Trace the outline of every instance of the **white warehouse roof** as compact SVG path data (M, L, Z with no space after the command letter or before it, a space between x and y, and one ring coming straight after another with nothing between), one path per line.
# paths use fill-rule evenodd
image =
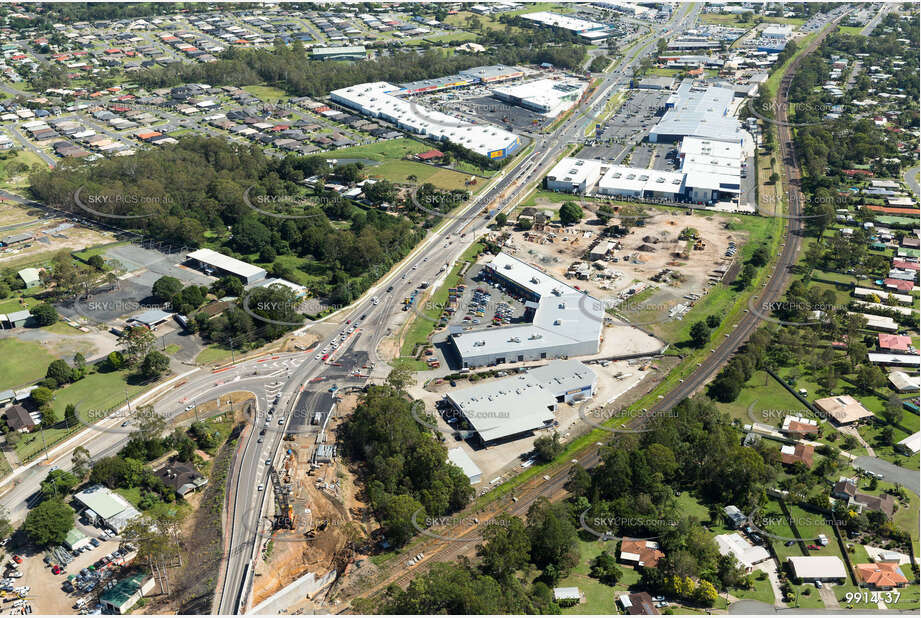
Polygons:
M529 350L576 343L594 342L596 351L604 321L604 309L601 302L581 292L512 256L503 252L494 257L489 265L496 273L514 282L540 299L532 323L460 333L454 337L454 343L462 358L488 353L505 355L510 358Z
M211 249L203 248L187 254L187 258L195 260L248 279L255 277L266 272L264 269L220 253Z
M482 471L465 451L460 447L456 447L448 450L447 455L449 462L460 468L468 478L473 485L481 481Z
M847 576L844 564L838 556L790 556L788 559L793 569L795 577L804 580L839 579L845 579Z
M721 141L740 141L743 137L740 123L732 114L730 109L734 96L734 90L727 88L710 86L705 89L693 88L693 82L686 80L668 100L672 105L651 132L649 141L657 141L658 136L670 137L675 136L681 137L692 136Z
M587 386L593 391L597 378L591 368L577 360L553 360L545 366L534 368L525 373L448 392L446 396L464 415L485 443L546 426L553 421L557 398L575 390L581 390Z
M425 107L420 104L399 98L393 94L402 90L397 86L382 81L355 85L330 92L332 99L356 109L367 115L383 118L415 133L452 142L487 157L494 151L503 150L518 143L518 135L495 126L483 124L475 125L464 120Z

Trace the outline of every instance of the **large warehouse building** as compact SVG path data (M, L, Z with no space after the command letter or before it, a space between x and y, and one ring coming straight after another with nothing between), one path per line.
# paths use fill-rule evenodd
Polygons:
M696 87L691 80L685 80L665 104L666 111L649 135L649 141L653 143L678 141L686 137L695 137L719 141L732 141L740 143L747 137L740 123L731 110L735 92L730 88L710 86L704 88Z
M609 26L601 23L567 16L551 12L542 11L520 15L523 18L541 26L558 28L572 32L591 41L600 41L609 37L612 31Z
M597 386L597 376L587 365L575 360L555 360L544 366L532 368L525 373L452 391L444 395L447 402L465 418L481 442L487 444L522 436L536 429L552 426L555 419L554 413L558 403L569 403L591 398Z
M686 202L707 203L733 199L739 196L741 188L742 151L739 145L731 142L713 142L696 138L684 138L679 151L683 167L677 172L615 165L593 159L563 158L546 176L546 187L550 190L576 194L626 197L652 201Z
M531 303L524 316L531 319L531 323L453 334L450 339L464 368L504 363L589 355L598 352L604 320L604 311L600 302L541 271L505 253L499 253L482 271L488 279L500 282L507 292Z
M397 96L402 91L399 87L386 82L374 82L355 85L330 92L330 96L333 101L371 117L384 119L408 131L428 138L450 142L492 159L503 159L517 151L522 142L520 136L492 125L474 124L403 99Z
M560 80L546 79L540 79L534 81L499 87L492 90L492 94L498 99L539 113L550 117L554 117L575 104L586 90L588 83L581 80L571 79Z
M232 275L238 277L246 286L260 281L266 277L267 270L206 248L202 248L188 254L187 259L191 260L202 270L207 274L215 274L219 276Z

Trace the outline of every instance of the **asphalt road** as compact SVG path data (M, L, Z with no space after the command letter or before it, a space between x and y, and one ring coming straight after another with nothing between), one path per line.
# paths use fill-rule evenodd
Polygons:
M921 490L921 479L917 471L906 469L887 461L876 457L860 456L851 462L854 467L862 469L882 475L885 481L898 484L918 495Z

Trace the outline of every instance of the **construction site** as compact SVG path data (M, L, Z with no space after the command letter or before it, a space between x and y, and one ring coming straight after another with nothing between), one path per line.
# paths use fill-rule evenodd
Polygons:
M738 268L737 248L746 242L749 234L744 230L729 229L739 218L731 215L710 215L694 214L689 211L648 209L642 217L618 219L615 215L606 225L592 215L599 203L581 204L587 218L578 224L565 228L554 222L559 203L548 203L546 207L525 208L518 216L532 217L531 229L503 232L502 249L569 282L574 286L603 301L607 308L626 315L631 322L639 325L679 319L717 284L730 282Z
M286 434L284 444L285 453L280 462L270 467L270 484L264 489L267 493L267 507L260 528L261 547L254 566L253 607L257 606L294 582L307 576L317 584L300 586L296 596L300 600L320 608L343 577L353 571L356 565L371 564L357 555L365 545L370 532L375 528L365 505L355 498L356 489L353 475L336 454L336 431L339 424L357 404L357 394L342 395L337 406L338 410L320 433L308 435Z

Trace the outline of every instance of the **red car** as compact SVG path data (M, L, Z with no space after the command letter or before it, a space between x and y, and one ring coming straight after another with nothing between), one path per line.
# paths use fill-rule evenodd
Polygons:
M52 568L52 572L56 575L61 574L62 570L62 568L58 565L54 565Z
M329 354L326 354L322 356L322 360L324 361L328 359L329 358Z
M21 564L23 561L22 557L18 555L14 555L12 558L16 563Z
M820 550L821 548L820 546L813 544L809 545L806 547L810 550Z

